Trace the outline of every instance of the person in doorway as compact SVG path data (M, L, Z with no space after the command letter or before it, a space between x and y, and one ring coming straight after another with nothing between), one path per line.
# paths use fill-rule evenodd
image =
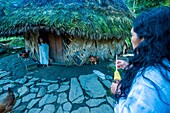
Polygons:
M49 64L49 46L45 40L44 39L40 37L39 40L39 49L40 61L40 65L41 63L44 67L46 65L48 68Z
M170 45L170 7L163 6L156 8L149 10L151 11L141 13L135 20L131 31L132 37L131 41L133 46L134 52L134 57L130 58L128 63L122 60L118 60L116 63L119 68L127 69L126 70L124 77L118 84L112 83L111 87L111 91L115 96L117 103L115 106L115 113L170 113Z

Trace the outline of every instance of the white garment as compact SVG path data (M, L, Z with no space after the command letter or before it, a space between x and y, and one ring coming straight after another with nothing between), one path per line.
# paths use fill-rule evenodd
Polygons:
M45 65L49 64L49 48L48 44L45 43L41 43L39 46L39 50L40 60L40 64L45 64Z

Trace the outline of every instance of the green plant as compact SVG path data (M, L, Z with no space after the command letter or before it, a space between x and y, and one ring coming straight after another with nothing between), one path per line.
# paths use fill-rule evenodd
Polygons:
M19 46L20 47L24 47L25 46L24 41L24 39L12 39L14 40L10 41L9 45L10 43L10 46L14 47Z
M132 49L130 48L132 48L131 39L132 38L126 37L125 41L126 41L128 48Z

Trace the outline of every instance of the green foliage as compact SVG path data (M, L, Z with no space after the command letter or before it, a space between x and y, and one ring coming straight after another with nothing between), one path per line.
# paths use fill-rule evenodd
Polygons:
M15 36L11 37L7 37L9 38L5 37L0 37L0 42L8 42L12 40L17 39L17 37Z
M125 41L126 41L128 48L131 49L132 48L131 39L132 38L126 37Z
M24 47L25 46L24 43L24 38L23 37L19 37L13 36L15 37L11 37L5 38L7 37L1 37L0 39L0 43L9 43L10 46L14 47L18 46L16 47Z
M11 45L9 46L16 47L24 47L25 46L24 39L13 39L9 44Z
M165 6L170 6L170 4L169 0L125 0L125 1L129 7L132 11L133 12L136 14L138 14L143 11L147 10L154 7Z

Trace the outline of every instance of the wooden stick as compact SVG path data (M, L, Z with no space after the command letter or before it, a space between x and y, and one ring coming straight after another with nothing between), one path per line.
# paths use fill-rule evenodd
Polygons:
M117 70L117 54L116 56L116 72Z

